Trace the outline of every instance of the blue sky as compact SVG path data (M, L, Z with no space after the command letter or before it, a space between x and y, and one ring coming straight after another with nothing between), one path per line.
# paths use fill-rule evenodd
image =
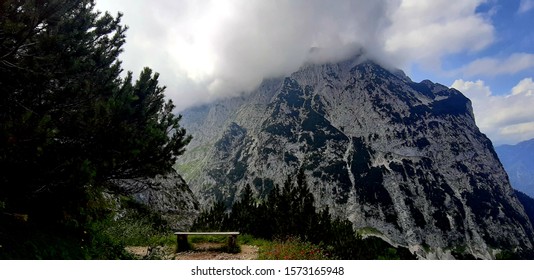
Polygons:
M494 28L494 39L491 44L478 52L472 53L460 53L448 56L444 60L444 69L449 70L460 69L466 65L473 65L473 61L484 59L493 62L486 65L481 65L477 71L455 73L452 77L445 77L440 74L436 75L435 79L460 90L472 100L476 119L480 129L488 135L496 145L503 144L514 144L534 137L534 84L532 80L534 73L534 1L501 1L484 2L476 12L485 13Z
M499 75L491 75L491 69L488 69L488 73L484 75L462 75L462 73L448 76L445 72L449 71L453 72L458 69L477 59L486 58L492 58L500 60L504 60L514 54L522 53L529 54L534 54L534 1L506 0L488 1L482 3L476 10L476 12L487 18L494 28L494 39L490 45L480 51L474 52L467 51L448 55L442 59L442 68L445 73L437 73L423 69L418 69L417 65L412 68L412 78L415 80L430 79L438 81L447 85L451 85L454 80L458 78L471 79L483 79L492 89L495 94L506 94L522 79L526 77L534 77L534 65L523 70ZM521 10L521 3L531 3L522 5L530 8Z
M374 57L389 65L402 69L415 81L427 79L458 89L472 100L477 125L496 145L517 143L534 137L534 0L334 0L163 0L152 1L140 0L97 0L97 9L115 13L121 10L124 14L123 23L129 26L125 51L121 57L124 69L138 73L146 65L161 73L161 82L167 86L166 95L175 101L179 110L252 90L265 78L286 75L298 69L309 57L309 48L316 47L323 49L326 60L337 60L355 44L362 46Z

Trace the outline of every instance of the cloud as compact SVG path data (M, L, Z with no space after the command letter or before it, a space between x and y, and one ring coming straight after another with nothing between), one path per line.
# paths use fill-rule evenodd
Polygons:
M520 3L518 11L518 13L525 13L533 9L534 7L534 0L521 0Z
M340 1L335 4L325 1L247 1L229 2L235 4L230 8L236 16L227 18L217 24L218 31L212 36L209 51L213 57L212 71L209 76L213 79L208 88L211 93L229 95L251 90L259 84L264 78L289 74L304 63L312 46L325 50L326 55L334 59L343 59L337 56L344 47L354 43L364 45L370 49L376 49L375 35L385 23L382 15L386 8L385 1Z
M139 1L127 0L97 1L97 9L124 13L123 23L129 26L125 51L121 57L124 68L137 73L146 65L161 73L161 83L167 86L166 94L182 109L227 96L234 96L253 89L265 78L286 75L298 69L310 56L310 48L321 48L320 52L314 53L316 61L332 61L345 58L361 45L369 56L397 67L420 63L432 67L439 67L441 59L444 55L466 51L477 51L484 48L494 40L494 28L484 15L477 13L476 8L485 0L446 0L426 1L404 0L339 0L334 3L324 0L226 0L178 0Z
M385 50L398 55L395 56L410 62L418 62L434 68L439 68L441 59L444 55L457 53L463 51L477 51L486 47L494 41L494 28L483 14L476 13L476 8L485 1L476 0L456 1L443 0L427 1L405 0L392 15L393 24L386 32Z
M297 70L306 60L312 47L321 48L323 59L332 60L346 58L355 44L364 46L369 50L379 50L377 36L388 23L387 12L389 1L356 1L340 0L333 5L330 1L308 0L280 1L239 0L223 1L179 1L163 0L150 2L117 0L97 2L97 8L114 12L120 10L124 12L123 22L130 27L123 57L125 69L139 71L145 64L161 73L162 82L167 85L167 94L182 108L212 100L222 96L230 96L254 89L264 78L285 75Z
M515 74L534 67L534 54L526 53L514 53L507 57L501 59L488 57L475 60L467 65L462 67L453 74L462 74L467 77L481 76L492 77L505 74Z
M526 78L522 80L517 84L517 85L512 88L512 95L523 95L530 96L534 95L534 83L532 79L533 78Z
M531 78L525 78L518 83L511 91L509 95L494 95L489 87L482 80L472 81L457 80L450 86L464 93L467 97L471 99L477 124L482 132L487 134L490 139L497 145L504 144L511 144L534 138L534 111L530 108L534 108L534 94L533 96L534 84Z

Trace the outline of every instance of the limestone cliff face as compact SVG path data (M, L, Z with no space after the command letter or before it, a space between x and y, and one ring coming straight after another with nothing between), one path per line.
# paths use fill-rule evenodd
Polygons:
M458 91L425 80L417 84L402 74L392 72L372 62L356 58L333 64L307 65L288 77L266 81L253 93L183 112L183 126L195 137L177 166L203 205L216 198L232 202L247 183L260 195L266 195L274 184L282 184L287 175L295 174L300 167L304 168L318 207L329 206L336 215L349 218L356 228L372 227L381 232L384 239L392 243L405 245L424 258L452 258L451 253L468 253L480 258L493 258L496 249L532 248L533 229L514 193L489 139L476 128L470 101Z
M200 209L198 201L184 180L180 175L173 171L165 175L158 175L152 179L124 180L117 182L123 189L129 189L144 190L131 195L135 200L143 204L156 213L160 214L162 218L166 221L172 230L187 231L190 227L198 214Z

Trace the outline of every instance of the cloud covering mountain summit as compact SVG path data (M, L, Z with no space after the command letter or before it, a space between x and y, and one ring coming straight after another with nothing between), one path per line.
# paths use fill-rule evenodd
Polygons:
M229 96L252 90L265 78L283 76L297 70L308 58L310 48L316 47L321 48L324 58L339 59L339 53L354 45L359 45L375 56L397 67L416 62L439 68L440 60L444 55L466 50L479 50L493 41L493 29L484 14L474 11L482 1L470 0L451 5L449 1L436 1L422 5L409 1L396 1L382 0L374 1L342 0L334 2L314 0L274 1L235 0L231 1L188 1L128 2L99 3L99 7L112 11L125 10L124 21L130 26L129 37L130 45L126 46L124 61L126 68L135 70L147 65L155 68L161 73L169 95L181 101L177 104L183 108L222 97Z

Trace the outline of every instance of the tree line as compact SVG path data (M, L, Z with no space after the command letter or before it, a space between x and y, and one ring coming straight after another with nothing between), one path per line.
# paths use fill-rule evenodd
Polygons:
M208 209L201 213L192 226L192 230L203 231L237 231L269 240L286 240L296 237L304 241L319 245L331 255L341 259L378 259L382 258L395 259L416 259L405 247L394 248L382 239L373 237L363 238L353 229L353 224L346 219L334 218L331 214L328 207L319 211L315 206L315 200L307 184L304 170L300 169L295 176L288 176L282 187L275 185L265 199L255 197L250 185L246 185L237 201L228 210L222 201L217 201Z

